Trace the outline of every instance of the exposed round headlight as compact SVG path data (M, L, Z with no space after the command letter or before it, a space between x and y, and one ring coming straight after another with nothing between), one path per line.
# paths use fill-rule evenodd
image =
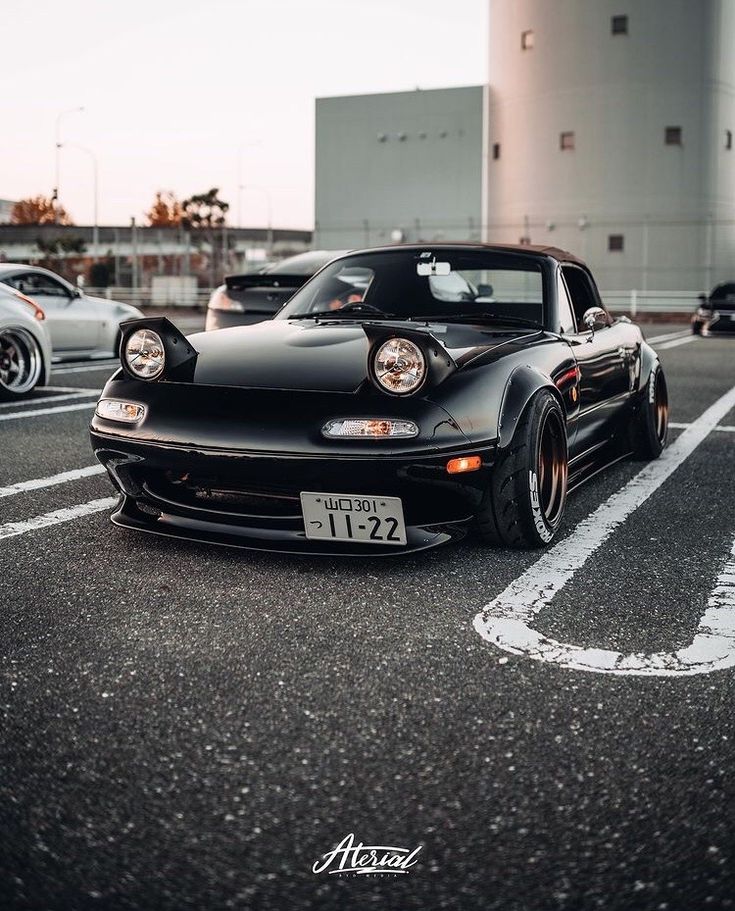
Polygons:
M132 333L126 341L124 351L124 357L127 367L133 374L141 379L150 380L156 379L163 371L165 364L165 354L162 339L157 333L149 329L139 329Z
M395 394L407 394L416 391L423 383L426 372L426 366L425 359L420 349L415 343L403 338L393 338L381 345L374 358L374 370L377 380L386 390Z

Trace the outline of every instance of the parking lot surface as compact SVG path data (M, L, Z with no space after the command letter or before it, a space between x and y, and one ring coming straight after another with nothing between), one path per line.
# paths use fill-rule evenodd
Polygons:
M561 540L550 552L488 550L471 540L416 556L356 560L292 557L185 543L116 529L109 522L112 488L94 464L85 428L112 363L58 366L50 388L19 405L0 404L0 600L1 604L0 908L157 908L625 909L730 908L735 898L735 691L735 483L735 338L693 338L680 326L656 326L649 331L667 372L672 407L670 445L655 471L628 460L599 475L571 497ZM421 847L414 866L402 875L336 875L313 872L314 864L350 833L367 845Z

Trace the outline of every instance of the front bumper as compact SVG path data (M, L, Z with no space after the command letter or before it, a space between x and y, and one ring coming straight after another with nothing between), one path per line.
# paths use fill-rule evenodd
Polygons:
M316 457L256 452L211 450L122 438L91 429L92 448L123 497L111 520L120 526L174 537L253 549L316 554L380 556L423 550L462 537L479 507L489 479L494 449L465 446L443 454L359 457L341 455ZM397 546L309 540L305 534L299 496L304 490L332 493L399 496L403 503L407 540L406 546ZM447 459L469 453L482 455L482 468L463 475L448 475L446 469Z
M713 319L696 314L692 319L692 323L693 331L697 334L709 335L712 334L735 334L735 314L727 311L721 312Z

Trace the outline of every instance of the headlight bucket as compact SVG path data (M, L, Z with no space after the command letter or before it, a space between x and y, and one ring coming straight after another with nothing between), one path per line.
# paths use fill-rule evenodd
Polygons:
M138 381L149 382L165 380L190 381L193 377L198 353L171 321L163 317L130 320L121 323L122 338L120 349L120 359L123 370L127 376ZM147 363L145 370L135 369L143 362Z

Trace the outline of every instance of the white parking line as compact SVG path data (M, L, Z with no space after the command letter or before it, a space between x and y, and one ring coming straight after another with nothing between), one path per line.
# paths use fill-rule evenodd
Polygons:
M650 344L656 344L683 337L691 334L691 329L683 329L671 332L658 336L645 339Z
M100 474L105 471L104 467L98 463L84 468L66 471L51 476L24 481L5 487L0 487L0 498L2 498L29 491L41 489Z
M56 401L63 401L73 399L100 395L98 390L85 390L72 393L66 393L58 395L45 396L16 401L0 403L0 409L30 405L34 405Z
M4 414L0 414L0 422L31 417L82 410L86 409L92 411L94 408L95 402L86 402L69 405L47 408L26 410Z
M68 367L52 367L51 371L52 375L56 375L66 373L73 373L90 372L106 370L112 371L120 365L118 360L101 363Z
M628 516L641 506L692 453L735 405L735 386L704 412L667 447L658 460L651 462L576 527L570 535L549 550L476 615L473 626L482 637L505 651L572 669L611 674L666 676L670 675L705 673L729 664L732 655L713 657L713 652L704 648L698 637L689 649L666 655L623 654L610 650L584 647L558 642L536 631L532 625L534 618L574 576L592 554ZM708 617L706 613L700 624L700 630Z
M56 525L112 508L119 501L115 496L93 500L73 507L64 508L35 517L24 521L7 523L0 526L0 540L24 534L28 532Z
M717 432L724 432L731 433L735 432L735 425L719 425L712 429ZM670 422L668 426L672 429L686 429L692 425L689 423L684 423Z
M665 350L673 348L699 340L702 337L691 334L689 334L684 337L673 340L657 346L657 351Z

